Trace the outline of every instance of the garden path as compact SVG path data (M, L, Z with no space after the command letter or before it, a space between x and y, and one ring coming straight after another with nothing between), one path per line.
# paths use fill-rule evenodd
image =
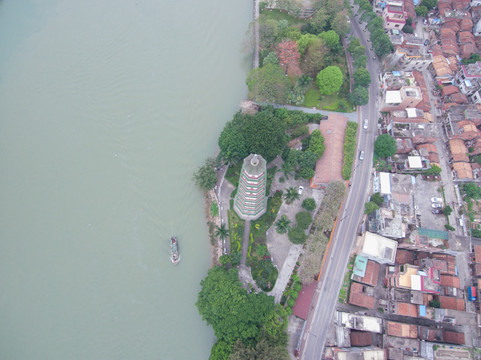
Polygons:
M249 245L250 225L250 220L245 220L244 227L243 241L242 248L241 266L245 266L246 264L247 254Z
M267 294L275 297L275 303L279 303L281 299L283 293L288 283L294 268L299 257L302 251L303 245L301 244L292 244L289 250L288 256L285 260L280 273L275 284L274 289Z

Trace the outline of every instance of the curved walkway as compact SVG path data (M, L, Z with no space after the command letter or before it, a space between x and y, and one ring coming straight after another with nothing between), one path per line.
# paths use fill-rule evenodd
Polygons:
M315 114L320 114L328 116L330 114L339 114L346 117L353 122L358 122L358 115L357 111L351 113L347 113L330 111L322 110L315 108L311 108L301 107L290 105L285 105L273 103L267 103L259 102L255 104L262 106L266 106L269 105L275 108L284 108L288 110L297 111L301 111L306 113Z

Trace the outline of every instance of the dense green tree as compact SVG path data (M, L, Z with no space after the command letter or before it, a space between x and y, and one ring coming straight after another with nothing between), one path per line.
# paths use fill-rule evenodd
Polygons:
M335 31L331 30L328 30L330 31L319 33L319 37L324 40L324 41L329 48L334 51L338 51L340 48L340 40L339 36Z
M326 63L326 55L329 54L329 50L323 39L317 38L307 46L307 50L302 62L301 63L301 68L303 72L313 78L317 78L316 77L320 70L324 68Z
M321 32L325 29L326 29L329 23L329 14L325 9L319 8L315 13L310 19L308 22L311 28L312 32L318 34Z
M453 212L453 209L448 205L442 210L444 215L448 216L452 214L451 213Z
M282 234L284 234L289 230L291 221L288 219L286 215L282 215L276 222L275 224L277 233Z
M362 14L360 18L361 21L369 23L379 16L371 9L370 11L367 11Z
M310 180L315 174L315 173L314 169L310 168L303 168L299 169L299 172L298 172L301 177L307 180Z
M225 160L231 163L235 163L249 155L246 142L243 134L240 128L235 121L232 121L227 123L220 135L218 139L218 143L220 150L220 156Z
M302 205L303 208L309 211L313 211L316 207L316 203L314 199L312 198L307 198L303 200Z
M300 198L300 194L298 193L298 189L297 189L294 187L289 187L284 194L284 199L286 203L287 204L289 205L293 203L294 201L299 199Z
M481 190L478 186L478 185L472 182L471 183L467 183L463 185L463 190L467 197L473 199L480 199L481 197Z
M366 69L360 68L354 72L353 76L355 84L355 86L367 87L371 82L371 78L370 74Z
M195 182L203 191L207 191L213 189L217 181L217 176L216 172L214 168L215 164L215 158L208 158L202 166L198 168L198 170L194 173L193 178Z
M339 67L335 66L329 66L324 69L320 71L316 78L320 93L324 95L330 95L334 93L339 91L343 81L343 76L342 72Z
M267 108L253 116L248 116L245 124L243 133L247 143L249 153L261 154L268 162L272 160L278 155L280 154L287 143L287 139L285 122L276 116L272 108Z
M224 341L218 341L212 346L211 350L211 354L209 360L229 360L232 350L232 345Z
M322 157L323 154L325 150L324 138L320 130L316 129L311 133L310 138L309 144L308 151L314 153L317 157L318 158Z
M367 65L367 56L365 55L360 55L355 58L353 64L356 69L359 68L365 68Z
M209 270L207 277L201 281L201 290L198 295L198 299L196 305L202 317L208 324L212 326L218 342L224 341L229 344L231 344L239 340L245 343L253 343L257 337L263 324L265 318L274 308L273 298L267 296L263 293L259 294L248 294L239 281L237 271L234 269L227 270L223 267L217 266Z
M374 51L377 56L381 57L389 53L394 49L391 41L388 35L381 29L376 29L376 30L372 32L370 37L373 45Z
M331 27L340 37L344 37L349 31L350 30L350 26L348 20L348 14L346 9L345 9L340 12L336 13L332 19L331 23Z
M379 206L375 203L371 201L366 203L365 204L365 208L364 212L365 214L369 214L379 209Z
M432 164L430 168L424 171L424 174L427 175L439 175L441 172L441 168L435 164Z
M296 226L302 229L306 230L312 222L312 217L310 213L306 211L301 211L296 214Z
M423 0L420 5L421 6L425 6L428 10L432 10L433 9L437 6L438 2L438 0Z
M394 138L388 134L382 134L380 135L379 135L375 142L374 147L375 153L380 157L384 158L389 157L395 154L396 152L396 142Z
M284 38L288 38L289 39L297 42L301 37L302 35L301 31L296 27L292 27L292 26L287 29L286 30L284 34Z
M279 33L278 21L273 19L268 19L262 16L258 20L259 27L260 47L266 49L273 49L278 37Z
M283 345L273 345L266 340L262 339L258 341L254 349L239 342L234 345L233 349L232 354L229 360L270 360L274 359L279 360L290 360L286 347Z
M267 56L263 59L263 66L268 65L266 64L278 65L279 63L279 61L275 52L270 51Z
M382 196L381 196L379 192L375 192L377 193L373 193L370 198L370 201L374 202L376 205L381 206L383 204L384 200Z
M311 83L312 79L309 75L305 74L303 74L297 81L297 83L301 88L306 89L309 85Z
M469 58L466 58L462 59L462 63L465 64L472 64L477 62L481 60L481 59L480 55L476 53L472 53Z
M364 105L368 103L369 99L369 92L368 88L358 86L353 89L352 93L348 93L348 99L352 104L357 105Z
M375 17L377 18L375 18L368 23L367 26L369 31L372 32L377 29L383 29L384 27L384 21L382 17L378 16Z
M415 11L418 16L425 17L428 12L428 10L426 6L422 5L415 8Z
M307 239L307 235L305 234L305 230L297 226L292 228L291 228L288 233L288 237L291 242L295 244L303 244Z
M285 75L284 71L279 65L268 64L260 68L253 69L250 73L246 81L249 91L249 98L254 99L258 101L262 101L278 103L285 103L290 87L289 81Z
M414 32L414 30L412 26L410 25L405 25L402 29L403 32L407 34L413 34Z
M301 36L297 41L297 45L299 53L302 55L304 54L310 44L317 39L318 39L316 35L308 33L302 35Z
M355 49L361 46L360 39L356 37L352 37L352 35L349 39L349 44L347 48L348 52L352 54L354 50Z

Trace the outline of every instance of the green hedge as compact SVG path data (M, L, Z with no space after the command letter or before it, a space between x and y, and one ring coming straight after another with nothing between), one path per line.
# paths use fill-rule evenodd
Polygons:
M356 144L357 132L358 124L354 122L348 122L345 134L344 143L343 156L342 179L346 180L350 179L352 171L352 167L354 159L356 148Z

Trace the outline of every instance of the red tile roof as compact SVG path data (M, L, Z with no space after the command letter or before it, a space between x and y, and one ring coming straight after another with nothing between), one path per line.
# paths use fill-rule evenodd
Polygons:
M368 346L373 344L372 335L370 332L356 331L351 330L350 337L351 346Z
M459 88L453 85L450 85L443 87L442 90L444 96L452 95L453 94L458 93L460 92Z
M465 304L464 299L446 296L439 296L440 306L441 308L455 310L465 311Z
M349 303L353 305L358 305L356 306L364 307L370 309L374 309L375 305L375 298L364 293L363 290L364 286L360 283L352 282L351 284L349 298Z
M461 345L465 344L465 338L464 333L460 333L451 331L444 330L443 337L444 342L453 344L457 344Z
M372 286L376 286L378 281L380 266L380 264L369 259L366 268L365 276L359 280L358 281L365 284Z
M459 290L460 286L460 280L458 277L451 275L441 275L440 278L440 282L442 286L446 286L458 288Z
M404 265L405 264L413 264L414 257L414 253L411 251L400 249L398 249L396 254L395 263L396 264Z
M418 316L418 312L417 311L418 307L416 305L408 303L398 302L397 305L397 314L399 315L412 317L416 317Z
M387 335L401 337L416 339L418 336L418 330L417 325L400 323L397 322L387 321Z
M299 293L295 306L292 309L294 315L306 321L310 307L313 296L316 288L317 282L314 282L308 285L304 285Z
M481 263L481 245L476 245L475 247L474 245L475 258L475 262L477 263Z

